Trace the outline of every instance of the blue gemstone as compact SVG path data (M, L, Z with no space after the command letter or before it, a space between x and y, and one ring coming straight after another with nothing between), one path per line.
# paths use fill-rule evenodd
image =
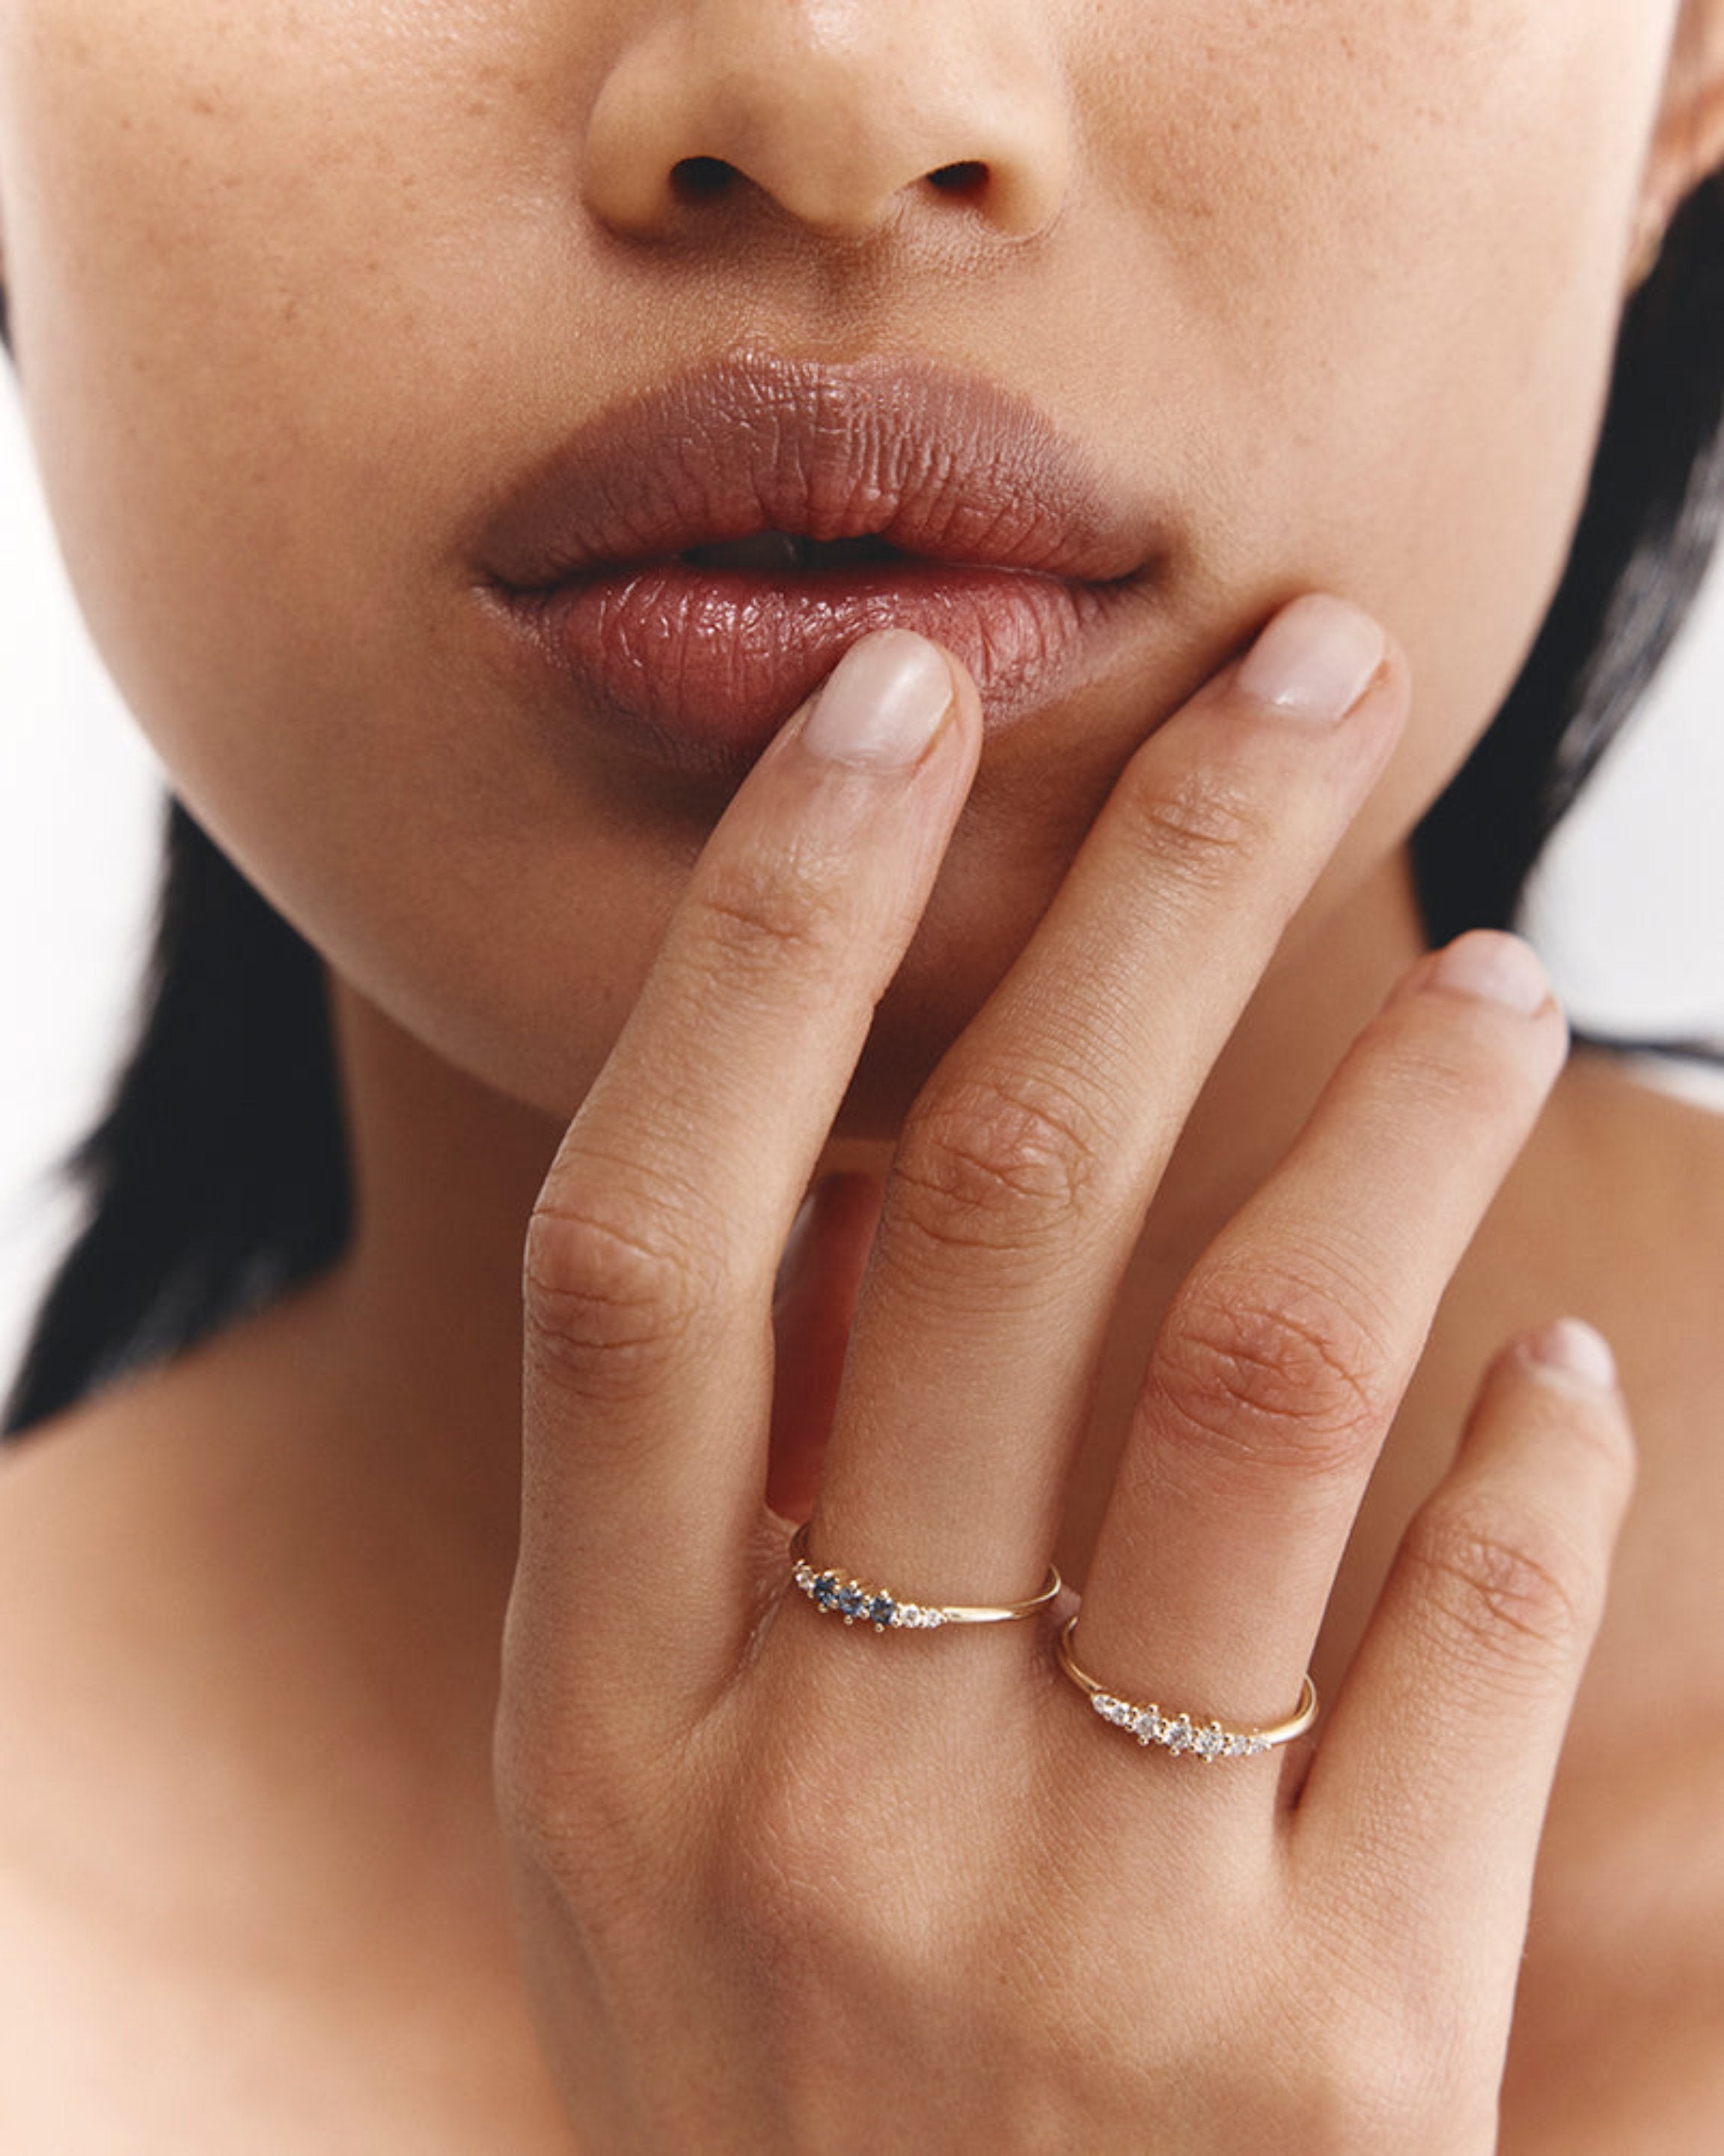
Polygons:
M867 1599L859 1587L851 1582L844 1586L836 1595L836 1607L843 1615L852 1618L863 1614L867 1606Z
M835 1605L839 1599L839 1589L836 1577L829 1573L823 1573L815 1578L813 1588L813 1598L820 1607L829 1609Z
M890 1597L882 1594L875 1597L869 1607L867 1614L870 1621L877 1626L885 1627L890 1625L896 1612L896 1605Z

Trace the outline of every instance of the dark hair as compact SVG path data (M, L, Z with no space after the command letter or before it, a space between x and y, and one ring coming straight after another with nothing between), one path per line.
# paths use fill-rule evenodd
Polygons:
M21 1431L126 1370L167 1358L330 1264L346 1246L350 1226L349 1179L321 959L233 865L177 800L167 802L165 872L136 1037L101 1117L59 1171L86 1194L87 1222L61 1263L41 1304L5 1416L5 1435Z
M155 944L136 1037L101 1120L60 1170L84 1194L87 1219L47 1290L4 1414L3 1435L23 1433L125 1371L170 1357L333 1262L349 1238L351 1197L321 958L233 867L182 805L171 802ZM1510 926L1539 851L1647 686L1689 608L1711 551L1724 502L1724 178L1711 178L1691 196L1674 223L1659 266L1626 309L1594 470L1565 575L1521 676L1473 755L1414 833L1412 855L1427 932L1434 944L1473 926Z
M1587 496L1564 576L1519 680L1470 759L1414 831L1412 858L1427 932L1434 945L1471 927L1509 927L1516 918L1527 879L1544 845L1639 703L1683 624L1715 549L1724 501L1724 177L1715 174L1691 195L1672 224L1659 265L1625 311L1608 405ZM1610 1044L1711 1055L1706 1043Z

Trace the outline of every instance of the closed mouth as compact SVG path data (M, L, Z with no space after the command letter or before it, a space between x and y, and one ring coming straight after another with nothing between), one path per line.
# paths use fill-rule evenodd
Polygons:
M476 547L490 595L574 690L579 708L681 765L737 773L859 634L885 625L911 627L946 644L976 673L990 725L1008 724L1068 686L1098 624L1154 583L1170 539L1160 514L1104 486L1090 459L1023 398L933 363L877 361L839 368L757 355L719 362L599 415L510 490Z

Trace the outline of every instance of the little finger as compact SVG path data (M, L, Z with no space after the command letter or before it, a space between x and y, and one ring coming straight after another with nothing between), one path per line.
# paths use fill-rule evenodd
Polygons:
M1494 2041L1506 2044L1540 1833L1568 1721L1603 1609L1610 1561L1634 1481L1634 1444L1608 1346L1590 1327L1566 1319L1509 1348L1489 1371L1453 1471L1413 1522L1319 1748L1295 1823L1294 1850L1341 1923L1355 1916L1399 1952L1417 1939L1429 2001L1494 2000Z

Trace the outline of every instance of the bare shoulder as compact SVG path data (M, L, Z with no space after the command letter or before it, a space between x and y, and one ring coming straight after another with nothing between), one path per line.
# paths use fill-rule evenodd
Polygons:
M1724 1327L1719 1323L1721 1288L1724 1288L1724 1072L1720 1072L1716 1107L1657 1086L1631 1064L1591 1053L1577 1056L1565 1080L1552 1125L1562 1185L1547 1196L1557 1266L1619 1347L1631 1399L1651 1414L1678 1394L1691 1406L1697 1389L1724 1409Z
M1562 1082L1577 1130L1599 1147L1598 1164L1618 1175L1655 1178L1655 1189L1664 1201L1676 1200L1688 1219L1711 1221L1714 1232L1724 1239L1724 1069L1702 1065L1661 1067L1614 1056L1583 1051L1577 1053Z
M141 1573L139 1561L151 1525L137 1509L139 1488L148 1484L147 1455L161 1430L153 1385L121 1388L74 1407L0 1451L0 1708L15 1743L29 1742L33 1733L62 1726L70 1699L87 1697L92 1671L87 1651L95 1636L123 1630ZM0 1821L29 1789L27 1776L0 1779Z
M165 1374L152 1373L100 1394L0 1450L0 1706L14 1735L64 1725L74 1714L88 1727L98 1727L90 1687L110 1685L120 1697L132 1690L168 1595L162 1560L175 1485L164 1466L175 1429L174 1386ZM0 1820L18 1794L18 1778L0 1785Z
M306 1647L326 1636L315 1554L333 1539L329 1520L290 1517L285 1554L259 1527L260 1460L281 1450L235 1427L232 1397L194 1358L83 1404L0 1455L0 2146L14 2156L167 2156L167 2151L266 2145L291 2156L340 2147L567 2153L567 2134L534 2040L485 1845L442 1789L432 1790L428 1818L457 1823L439 1839L341 1682Z
M8 2033L0 2101L6 2144L23 2151L104 2146L95 2116L69 2105L69 2092L97 2088L110 2079L115 2051L141 2051L141 1992L123 1982L133 1929L147 1917L135 1887L153 1852L138 1839L139 1814L115 1811L115 1792L140 1787L138 1769L157 1749L135 1741L160 1696L150 1680L148 1643L131 1626L139 1522L128 1507L125 1464L148 1439L147 1414L121 1392L74 1409L0 1453L0 1727L4 1728L8 1771L0 1777L0 2025Z
M100 1892L108 1837L101 1829L127 1791L141 1796L151 1762L169 1758L192 1731L175 1725L187 1707L182 1659L167 1650L177 1611L186 1617L186 1578L172 1553L173 1478L162 1471L173 1420L173 1387L154 1377L113 1387L0 1450L0 1712L12 1770L0 1778L0 1864L14 1888L23 1876L59 1880L63 1898Z

